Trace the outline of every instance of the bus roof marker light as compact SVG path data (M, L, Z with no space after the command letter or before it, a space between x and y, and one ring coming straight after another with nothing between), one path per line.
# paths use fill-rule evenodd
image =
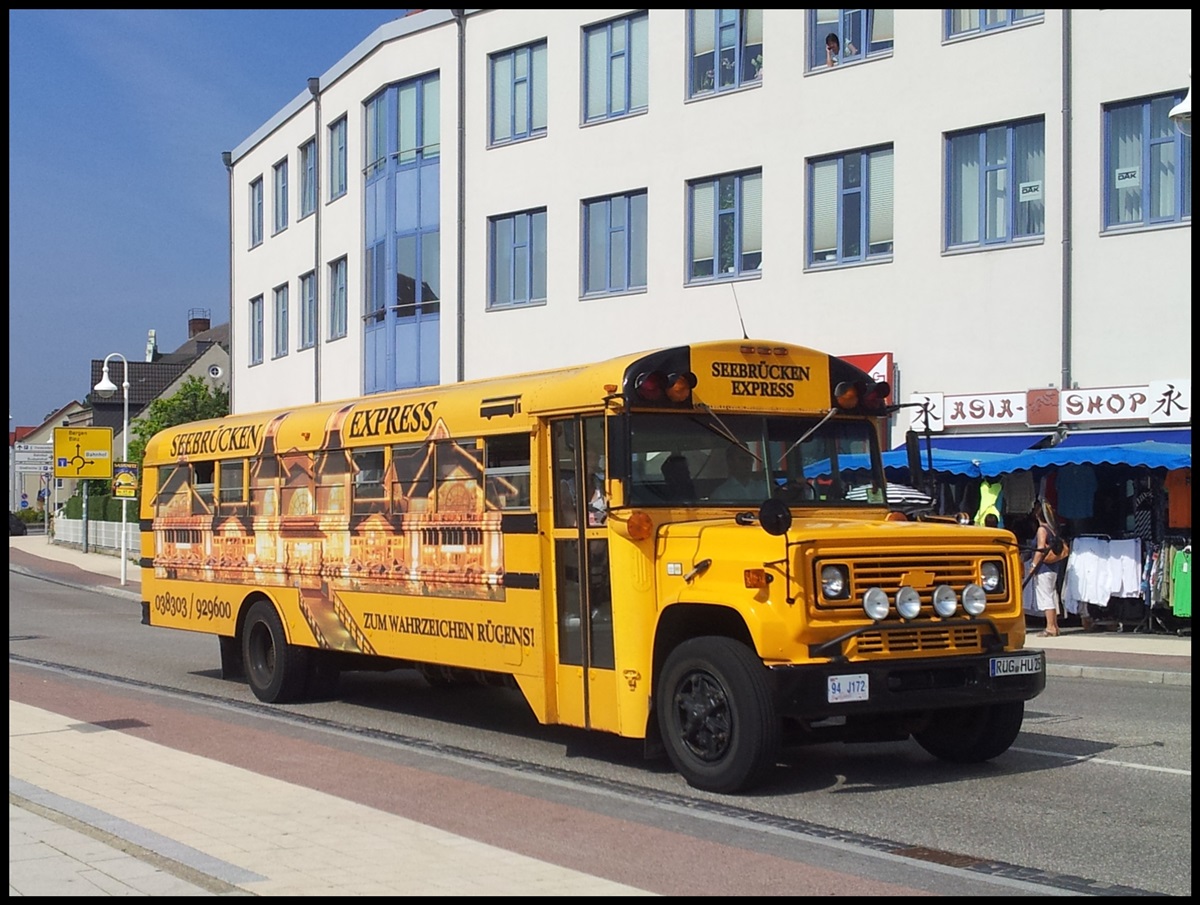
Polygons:
M689 399L692 389L696 386L697 380L696 375L690 372L680 372L668 375L666 391L667 398L674 402L684 402Z
M835 402L838 408L844 410L851 410L857 408L859 401L858 388L855 384L848 382L841 382L836 387L834 391Z

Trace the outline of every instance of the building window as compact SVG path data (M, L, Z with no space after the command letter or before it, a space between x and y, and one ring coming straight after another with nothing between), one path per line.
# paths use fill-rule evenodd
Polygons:
M329 264L329 297L330 301L329 336L331 340L341 338L347 335L348 327L347 300L347 259L343 257Z
M365 106L366 137L364 174L369 179L382 173L386 164L388 147L387 110L387 91L385 90L368 101Z
M584 29L584 87L585 123L627 115L648 109L648 13L644 13L615 20Z
M761 82L763 61L762 46L762 9L710 9L688 11L690 67L688 97L694 97Z
M646 288L647 258L647 192L643 191L584 201L583 206L583 294L588 295L615 293Z
M264 297L260 295L250 300L249 307L249 365L253 366L263 363L264 339Z
M252 248L261 244L263 240L263 181L261 176L250 183L249 200L249 211L250 247Z
M316 342L317 302L315 287L315 272L311 271L300 277L301 308L300 313L300 341L299 348L303 349L312 348Z
M947 247L985 246L1009 243L1044 235L1045 199L1044 119L1000 125L947 135Z
M1012 27L1043 20L1044 9L945 9L945 33L947 38L978 34Z
M489 218L489 292L488 305L489 309L514 307L546 301L546 210L542 209Z
M808 14L808 65L810 71L823 69L891 54L894 44L893 9L809 9Z
M347 187L347 148L346 144L347 130L347 120L344 116L329 127L329 165L330 201L345 194Z
M273 199L274 223L274 233L278 233L286 229L288 225L288 161L284 159L275 165L273 169L274 183Z
M315 211L317 199L317 176L316 145L315 140L311 140L300 148L300 162L302 179L301 192L301 208L300 215L302 219Z
M893 252L893 152L891 147L849 153L812 161L809 165L808 182L810 219L808 266L821 266L859 262L872 258L889 258Z
M491 121L490 144L495 145L545 134L547 127L547 46L545 42L535 44L496 54L490 55L490 109Z
M1190 135L1184 135L1175 128L1169 117L1169 111L1184 98L1181 92L1109 105L1104 108L1105 161L1104 171L1105 227L1109 229L1191 220L1192 141Z
M418 159L429 160L440 156L440 78L433 75L405 83L398 88L397 142L399 166L416 163Z
M288 284L273 289L274 309L273 335L274 339L273 355L276 359L288 355L288 330L289 326L288 299Z
M761 269L762 228L761 215L762 181L760 170L689 182L688 187L689 251L688 283L703 282L758 273Z

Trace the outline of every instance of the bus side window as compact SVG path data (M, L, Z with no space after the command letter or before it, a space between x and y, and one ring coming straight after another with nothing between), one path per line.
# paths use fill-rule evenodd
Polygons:
M359 513L382 512L386 510L387 502L383 485L384 463L384 450L380 448L354 451L353 456L354 473L353 494L353 511Z
M221 462L218 474L218 511L224 516L247 515L247 501L245 481L246 461L241 460Z
M199 461L192 463L192 481L198 503L193 508L193 513L197 515L211 513L214 501L215 476L215 463L210 461Z
M531 504L530 491L530 435L523 433L485 439L486 448L485 469L486 503L488 508L505 510L529 508Z
M395 479L390 489L393 512L423 512L430 509L430 497L433 487L433 477L432 444L421 443L392 447L392 471Z

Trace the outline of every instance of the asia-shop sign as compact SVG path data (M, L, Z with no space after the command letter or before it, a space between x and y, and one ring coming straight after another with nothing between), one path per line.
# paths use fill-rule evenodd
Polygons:
M1146 385L1136 386L1073 389L1061 392L1059 417L1062 422L1079 423L1143 420L1151 424L1189 423L1191 419L1190 379L1166 381L1153 381Z
M938 432L948 429L980 427L1054 427L1059 423L1142 422L1153 424L1190 423L1190 380L1153 381L1147 385L1123 387L1082 388L1065 391L1049 388L1032 389L1021 393L963 394L917 393L910 396L910 427L920 432Z

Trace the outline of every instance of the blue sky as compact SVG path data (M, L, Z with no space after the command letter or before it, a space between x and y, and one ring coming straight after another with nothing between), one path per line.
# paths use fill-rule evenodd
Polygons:
M186 341L189 309L210 309L214 326L228 321L228 182L220 153L235 147L375 29L406 12L396 10L10 10L10 426L38 426L52 412L90 392L90 361L118 351L131 361L144 359L148 330L155 329L160 350L168 353Z

